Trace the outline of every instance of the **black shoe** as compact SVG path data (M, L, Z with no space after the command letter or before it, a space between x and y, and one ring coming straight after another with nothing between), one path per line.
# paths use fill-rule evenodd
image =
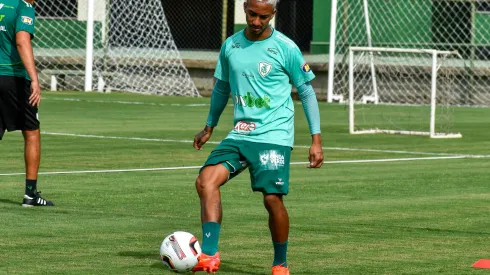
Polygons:
M25 207L44 206L54 206L54 204L50 201L45 199L40 196L40 192L35 192L35 195L33 196L24 195L24 198L22 202L22 206Z

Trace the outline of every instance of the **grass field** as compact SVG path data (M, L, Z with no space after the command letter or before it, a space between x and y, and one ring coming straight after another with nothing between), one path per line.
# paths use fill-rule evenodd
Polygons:
M232 126L232 109L228 106L212 139L201 152L194 150L190 144L194 136L204 125L209 106L209 99L147 96L132 94L108 94L73 92L45 92L40 111L42 138L42 160L38 187L46 198L54 201L56 207L27 209L20 206L24 188L22 138L19 132L6 133L0 145L0 274L168 274L159 258L159 245L166 235L177 230L189 231L200 238L199 201L193 185L199 167ZM470 266L479 259L490 257L490 108L455 108L453 129L464 134L462 139L439 140L413 136L349 135L345 105L320 103L326 162L320 170L305 169L310 140L307 124L301 106L296 105L296 145L292 157L290 194L285 199L291 218L291 230L288 260L293 274L489 274L490 270L475 269ZM267 226L267 214L261 202L261 195L250 192L248 171L222 187L224 215L220 244L222 266L218 274L270 274L272 247Z

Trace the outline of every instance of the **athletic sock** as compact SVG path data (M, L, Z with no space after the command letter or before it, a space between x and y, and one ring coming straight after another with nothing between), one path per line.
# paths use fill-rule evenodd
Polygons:
M220 224L215 222L207 222L202 225L203 238L202 247L202 253L211 256L215 255L218 250L218 243L220 232Z
M281 243L277 243L273 241L274 253L274 257L273 266L280 265L287 267L287 261L286 257L287 255L287 251L288 241Z
M35 195L36 190L37 180L32 180L26 179L26 185L25 194L31 197Z

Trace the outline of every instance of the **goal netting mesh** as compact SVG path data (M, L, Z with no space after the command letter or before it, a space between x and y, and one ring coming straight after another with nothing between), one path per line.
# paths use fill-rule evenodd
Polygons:
M160 0L95 0L93 43L93 80L92 89L102 91L123 91L150 94L167 95L200 96L184 64L171 32ZM37 64L43 86L53 89L74 90L83 90L85 81L85 68L87 53L86 47L88 0L71 1L67 0L58 1L40 1L36 3L37 20L36 25L36 37L33 41Z
M433 49L443 51L457 51L465 61L463 66L458 63L450 63L446 64L452 75L452 87L453 92L449 95L452 105L469 106L490 106L490 37L490 1L470 0L463 0L459 1L445 0L338 0L333 13L336 17L335 32L335 60L333 70L333 82L329 91L330 99L336 100L345 99L348 94L348 52L350 47L369 47L392 48L421 49ZM396 56L390 57L390 62L405 65L405 69L401 71L390 70L396 75L416 82L420 77L420 70L415 66L410 70L410 64L416 64L420 57L416 55L407 55L395 60ZM417 97L409 94L413 92L407 85L391 84L387 83L388 87L394 90L391 104L417 104L417 102L407 102L407 98ZM444 92L444 89L438 89L438 93Z
M463 65L464 63L457 52L441 52L433 50L415 49L375 48L351 47L349 54L349 92L350 130L351 134L374 133L405 134L410 135L426 135L435 138L446 138L461 137L460 133L454 133L452 128L455 99L457 95L455 83L455 74L452 68Z

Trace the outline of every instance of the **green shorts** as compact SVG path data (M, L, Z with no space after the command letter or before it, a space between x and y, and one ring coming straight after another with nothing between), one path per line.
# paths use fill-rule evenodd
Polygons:
M288 194L289 189L290 163L291 147L272 144L260 143L230 139L225 139L212 151L201 170L205 167L209 165L223 164L230 172L229 179L233 178L247 168L249 169L252 190L258 192L269 194Z

